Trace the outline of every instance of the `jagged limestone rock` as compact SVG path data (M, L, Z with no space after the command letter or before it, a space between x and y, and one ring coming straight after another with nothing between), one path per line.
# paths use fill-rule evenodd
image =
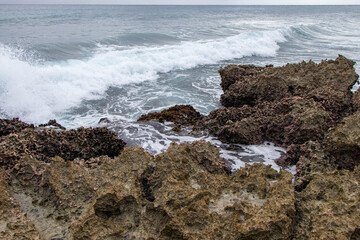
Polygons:
M296 240L315 239L349 239L351 240L360 239L360 190L359 186L360 178L360 167L356 167L354 171L342 170L331 171L319 174L313 174L312 179L302 191L296 193L297 221L295 229L295 236Z
M0 168L0 239L4 239L21 240L25 239L34 240L40 240L40 236L38 232L35 228L33 224L28 218L26 212L22 211L20 206L11 195L9 191L8 185L5 180L5 172Z

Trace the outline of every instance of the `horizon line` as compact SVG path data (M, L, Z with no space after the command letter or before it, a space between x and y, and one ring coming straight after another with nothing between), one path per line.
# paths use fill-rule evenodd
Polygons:
M130 4L98 3L0 3L0 5L72 5L76 6L81 5L97 5L102 6L107 5L111 5L116 6L114 5L123 6L359 6L360 4L307 4L155 4L157 3L151 4Z

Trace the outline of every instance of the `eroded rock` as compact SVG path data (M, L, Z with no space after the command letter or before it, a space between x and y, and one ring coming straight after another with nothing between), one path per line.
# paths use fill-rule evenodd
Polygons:
M6 239L21 240L25 239L34 240L40 240L40 236L38 232L35 228L33 224L28 218L25 212L22 211L20 206L11 195L8 185L5 180L5 173L1 168L0 171L0 226L0 239Z
M143 115L137 120L140 121L148 121L153 119L157 119L161 122L168 121L173 122L176 126L172 129L175 131L180 131L181 127L191 126L193 125L199 120L203 117L200 113L195 110L192 106L188 105L176 105L174 106L164 110L159 113L156 112Z
M360 190L359 186L360 176L360 168L356 167L353 171L343 170L331 171L320 174L314 175L308 185L300 192L296 193L297 203L297 223L295 229L295 238L300 240L305 239L359 239L360 219Z
M292 233L295 210L292 181L292 175L286 172L278 172L261 164L249 166L239 171L233 176L229 175L230 171L224 160L219 155L218 149L205 141L180 144L172 143L167 151L155 157L139 147L126 148L118 157L112 158L103 156L87 160L77 158L73 161L67 161L60 157L50 157L48 162L43 161L26 149L27 145L16 145L15 141L21 141L18 137L6 142L17 146L13 150L21 150L15 166L7 171L7 180L12 194L17 202L20 214L27 215L29 224L45 239L182 239L224 239L288 239ZM88 164L89 160L93 163L101 162L101 164ZM28 130L23 130L28 134Z
M221 102L225 108L221 108L214 111L197 123L196 129L208 129L210 133L216 135L221 141L242 144L260 144L267 140L285 147L291 146L290 153L279 161L283 166L298 163L301 154L291 153L291 149L302 149L301 145L305 144L309 141L323 142L329 130L333 128L344 118L352 114L357 107L357 93L353 96L351 89L358 77L353 67L354 62L340 55L336 60L321 61L318 65L311 61L285 65L281 67L268 67L240 66L230 65L220 70L224 93L221 98Z
M116 134L105 128L88 128L90 129L81 128L74 130L64 131L60 131L49 129L40 130L31 128L26 128L25 130L5 136L0 144L0 165L7 169L15 166L18 159L24 155L32 155L38 159L46 162L52 157L59 156L67 160L74 160L75 158L88 159L104 155L111 157L119 155L125 145L123 141L117 138Z
M330 154L334 156L336 160L335 164L342 169L352 169L356 166L360 164L360 111L358 111L350 116L343 119L336 127L336 128L330 131L326 140L327 146L327 150Z
M34 125L28 124L21 121L17 118L15 118L11 120L7 119L0 119L0 137L3 136L9 135L11 133L21 132L23 129L30 128L34 128Z

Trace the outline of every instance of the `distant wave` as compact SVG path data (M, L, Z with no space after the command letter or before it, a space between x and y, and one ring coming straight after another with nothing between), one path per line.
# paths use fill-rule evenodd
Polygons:
M244 33L238 35L220 39L204 41L182 42L176 45L168 45L152 47L133 47L123 50L109 47L99 48L96 54L86 59L74 60L52 63L39 63L35 61L23 60L18 51L4 45L0 44L0 110L2 114L11 117L20 117L22 120L37 123L53 118L73 107L79 106L82 100L88 100L100 98L110 86L120 86L131 83L139 83L144 81L157 79L158 74L178 69L187 69L206 64L214 64L220 61L251 56L275 56L280 47L278 43L285 42L288 29L281 30Z

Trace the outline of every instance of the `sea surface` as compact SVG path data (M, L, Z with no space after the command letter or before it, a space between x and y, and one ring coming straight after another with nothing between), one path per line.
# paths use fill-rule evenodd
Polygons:
M66 5L0 5L0 118L18 117L24 121L37 124L53 119L68 128L76 128L80 126L96 127L100 118L108 117L113 123L100 125L114 130L130 145L140 145L154 154L164 151L172 141L183 142L205 139L221 147L222 156L230 160L234 168L242 166L247 162L263 161L277 167L272 161L285 152L269 142L259 146L227 145L204 133L195 136L186 131L179 134L172 132L170 123L163 125L156 122L139 123L135 120L143 114L162 110L176 104L189 104L204 115L220 107L219 98L222 93L218 69L229 64L281 65L311 59L317 63L322 59L334 59L340 54L360 63L360 6L152 6ZM355 71L360 72L360 67L357 63Z

